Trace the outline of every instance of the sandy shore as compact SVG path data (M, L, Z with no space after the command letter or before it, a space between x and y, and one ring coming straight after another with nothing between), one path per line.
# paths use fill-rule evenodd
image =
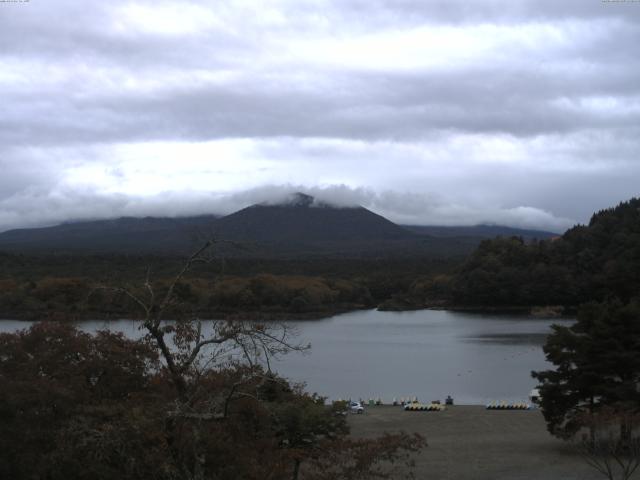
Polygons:
M494 480L530 480L595 480L605 478L588 466L571 445L556 439L547 433L541 411L489 411L480 406L453 406L442 412L407 412L400 407L378 406L367 408L363 415L349 415L349 421L353 435L357 437L377 436L385 431L394 432L403 430L407 432L418 432L427 439L428 447L417 455L415 474L417 479ZM633 478L640 478L639 473Z

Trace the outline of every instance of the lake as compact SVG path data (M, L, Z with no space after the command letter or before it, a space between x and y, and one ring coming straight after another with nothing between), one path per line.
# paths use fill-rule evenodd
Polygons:
M382 398L386 403L395 398L416 396L421 401L442 400L449 394L459 404L484 404L493 400L524 401L536 383L530 376L530 371L550 368L541 348L552 323L569 325L574 321L563 319L537 319L514 315L478 314L428 310L405 312L384 312L369 310L353 312L315 321L290 321L285 323L296 327L299 333L298 341L312 345L310 353L287 355L274 364L274 370L294 381L306 381L309 390L332 398ZM89 331L105 328L120 331L131 337L139 336L138 323L130 320L109 321L90 321L80 324L83 329ZM12 331L29 326L28 322L4 320L0 322L0 331Z

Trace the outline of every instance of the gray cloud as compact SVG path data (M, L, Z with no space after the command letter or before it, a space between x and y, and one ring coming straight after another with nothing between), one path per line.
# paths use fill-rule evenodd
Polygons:
M373 22L378 26L389 25L396 25L400 22L407 25L429 22L459 24L484 22L499 23L508 23L528 21L555 21L566 18L571 19L613 18L640 21L640 15L634 8L627 5L604 5L600 1L588 2L580 0L566 0L559 2L552 0L524 0L517 2L511 2L500 0L487 0L470 3L463 0L431 0L427 2L419 0L347 0L341 3L344 18L354 21Z
M359 72L284 58L287 53L281 53L263 70L249 62L270 55L258 40L263 37L279 39L277 29L262 25L253 37L216 29L184 36L134 35L107 28L115 15L105 6L80 7L70 3L23 8L24 13L14 8L17 21L9 22L1 37L10 59L35 58L37 65L27 65L25 73L42 74L44 69L69 69L71 75L58 83L38 82L28 87L24 95L14 94L3 100L8 107L1 132L6 142L86 142L146 140L152 138L196 139L233 137L298 136L365 138L416 138L431 130L448 129L476 132L505 132L516 135L532 135L589 128L613 128L638 122L640 113L615 109L593 110L583 104L594 97L612 97L622 103L640 99L640 85L636 80L640 63L633 46L640 43L638 8L568 2L559 7L554 2L510 2L485 2L484 7L472 8L465 2L433 2L426 9L423 2L376 2L364 10L360 2L349 2L345 8L329 5L327 16L344 24L356 12L368 11L360 22L373 22L367 31L376 33L374 17L393 19L395 28L458 19L462 21L498 22L498 26L516 28L519 22L541 30L540 39L550 38L549 47L515 37L487 54L484 63L402 73L382 66L379 71ZM227 82L194 81L188 72L222 72L231 72L233 79ZM151 90L126 87L137 77L150 81L156 76L158 84ZM284 12L301 13L294 6L285 4ZM500 36L500 29L477 32ZM64 22L65 16L80 18L77 22ZM287 40L270 41L276 47Z
M348 198L405 223L471 224L485 222L558 229L589 218L590 213L638 193L640 136L640 56L640 4L576 0L470 1L466 0L281 1L252 5L246 2L74 2L0 3L0 229L75 219L127 215L228 212L237 207L283 194L283 188L264 186L290 184L340 203ZM153 161L157 157L158 170L182 179L154 189ZM171 143L174 159L163 153ZM191 161L194 145L201 160Z

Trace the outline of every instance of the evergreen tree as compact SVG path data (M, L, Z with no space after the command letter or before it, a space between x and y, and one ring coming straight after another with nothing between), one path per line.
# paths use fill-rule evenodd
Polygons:
M540 381L541 405L550 433L563 438L569 438L586 425L585 420L603 408L612 408L627 412L640 410L640 304L636 301L626 304L615 300L601 303L588 303L580 309L576 323L570 327L555 326L544 347L547 359L556 366L555 370L532 372L533 377Z
M499 238L483 241L472 255L459 267L452 280L451 298L454 304L469 305L513 306L552 305L576 306L591 300L603 301L612 296L628 301L638 294L640 286L640 198L634 198L615 207L595 213L587 226L575 226L557 239L526 243L520 238Z

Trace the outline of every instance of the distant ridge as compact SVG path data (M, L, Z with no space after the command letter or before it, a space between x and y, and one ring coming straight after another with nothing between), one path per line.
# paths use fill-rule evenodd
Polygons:
M176 218L166 218L146 217L142 218L124 217L114 219L72 222L50 227L11 230L0 234L0 250L16 252L61 253L89 253L102 252L125 253L184 253L189 247L194 245L194 237L210 228L218 217L213 215Z
M554 238L561 234L548 231L529 229L522 229L497 225L480 224L473 226L422 226L404 225L404 228L421 235L428 235L441 238L458 237L475 237L482 238L509 237L521 237L525 240L534 240L532 239L544 240Z

